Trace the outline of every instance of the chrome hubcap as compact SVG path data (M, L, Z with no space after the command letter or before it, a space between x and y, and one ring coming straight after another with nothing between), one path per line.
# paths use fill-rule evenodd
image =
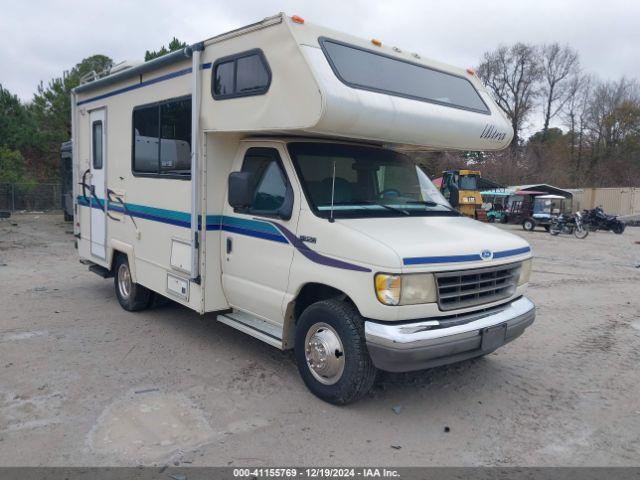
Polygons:
M311 327L307 333L305 340L305 353L306 361L310 371L315 378L322 383L328 385L334 384L339 381L343 373L345 362L344 349L338 333L329 325L324 323L317 323Z
M118 271L118 287L121 297L128 299L130 295L131 291L131 277L129 269L126 264L120 264Z

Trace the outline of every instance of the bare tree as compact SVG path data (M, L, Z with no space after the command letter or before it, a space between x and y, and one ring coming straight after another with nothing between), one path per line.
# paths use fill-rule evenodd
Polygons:
M569 153L573 171L572 175L573 180L577 185L581 179L580 173L584 142L584 136L586 125L587 115L592 87L596 81L592 75L576 73L570 77L566 93L566 100L560 113L564 124L568 127L569 141Z
M497 103L510 119L514 132L513 150L518 148L520 137L520 132L527 117L535 107L535 100L540 92L538 87L542 72L538 50L535 46L522 43L517 43L509 47L501 45L497 50L484 53L481 63L477 70L478 75L492 94Z
M557 42L540 47L543 85L541 90L542 100L542 107L544 116L543 135L543 139L546 139L547 134L549 127L550 120L556 116L562 109L571 96L572 81L577 75L579 71L579 57L577 52L569 46L560 46Z

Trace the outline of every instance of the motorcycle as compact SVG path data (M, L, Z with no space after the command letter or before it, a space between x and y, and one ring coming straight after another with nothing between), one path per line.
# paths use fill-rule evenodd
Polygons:
M620 221L615 215L607 215L600 206L590 210L583 210L584 222L588 229L589 230L594 232L598 230L611 231L617 234L622 234L624 231L626 226L624 222Z
M555 236L561 233L572 234L576 236L576 238L583 239L587 237L589 232L583 223L583 219L580 212L576 212L576 215L570 215L562 214L552 217L549 227L549 233L554 236Z

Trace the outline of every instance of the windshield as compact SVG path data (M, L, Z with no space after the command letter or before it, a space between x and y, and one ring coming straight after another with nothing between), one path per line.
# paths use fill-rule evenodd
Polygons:
M474 191L478 190L478 175L463 175L465 176L460 176L459 181L459 190L465 190Z
M409 158L393 151L370 147L324 143L289 143L289 151L311 208L321 217L327 218L331 216L333 192L333 218L355 217L419 216L436 215L458 215L434 186L424 172Z

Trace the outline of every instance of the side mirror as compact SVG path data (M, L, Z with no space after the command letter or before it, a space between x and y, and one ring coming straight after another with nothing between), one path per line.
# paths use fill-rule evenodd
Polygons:
M450 195L449 196L449 203L450 203L452 207L457 207L459 204L459 189L457 185L453 183L449 186Z
M252 194L250 186L251 174L248 172L231 172L228 178L228 203L235 209L246 209L252 204Z

